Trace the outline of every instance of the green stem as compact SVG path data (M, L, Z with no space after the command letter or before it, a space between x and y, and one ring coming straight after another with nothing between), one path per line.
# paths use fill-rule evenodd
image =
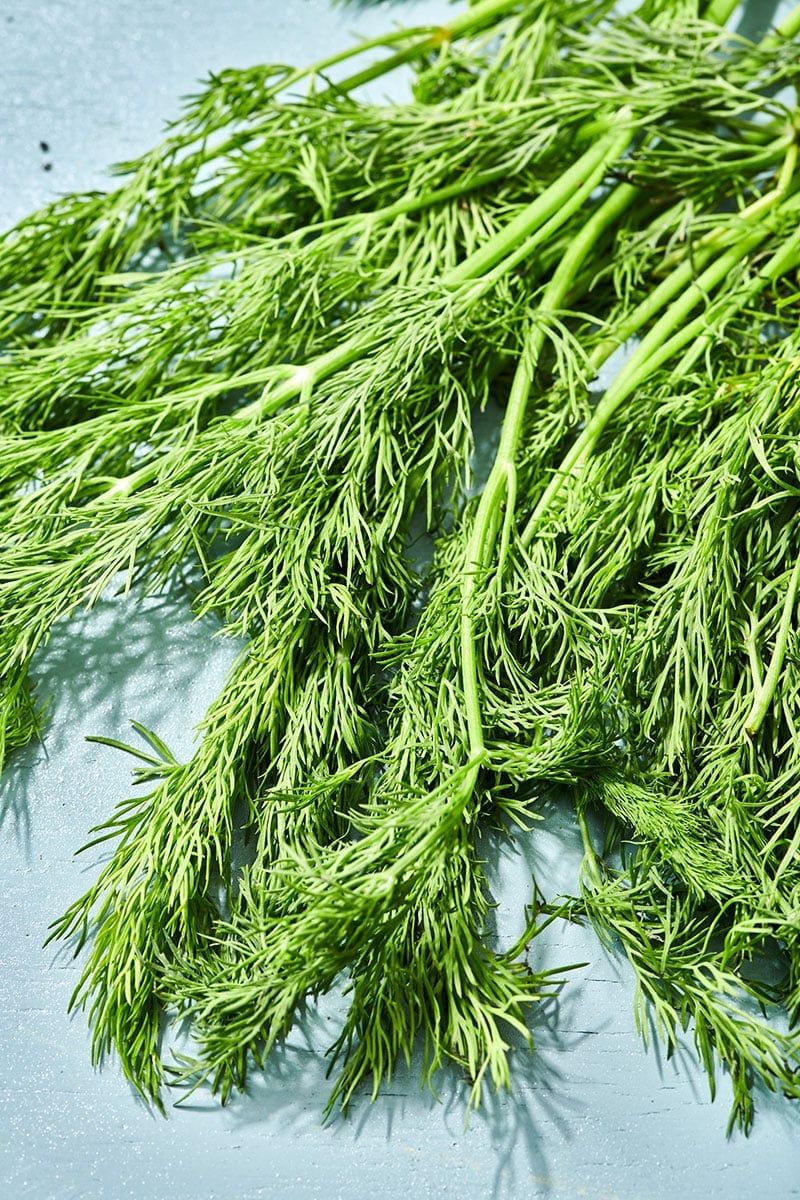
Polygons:
M800 3L775 27L773 32L765 37L760 44L760 48L765 49L774 48L784 42L795 38L800 32Z
M586 883L598 888L603 886L604 881L598 855L593 845L584 806L580 805L577 809L577 817L584 853L582 867L588 876Z
M685 252L687 256L670 273L643 301L615 326L613 335L596 345L589 357L590 362L596 369L617 349L663 311L664 307L691 285L699 269L704 268L718 251L735 244L742 236L743 230L756 218L765 218L786 196L796 166L798 149L793 130L787 139L783 138L784 160L776 186L734 217L731 224L712 230Z
M450 184L437 189L406 195L388 205L368 211L349 212L339 216L306 225L285 235L275 237L270 244L276 246L308 239L310 235L340 229L344 238L347 234L347 227L355 221L367 223L370 228L375 225L388 223L399 217L418 212L466 195L474 191L508 179L509 175L507 166L502 168L466 176Z
M462 196L468 193L501 181L508 178L508 168L504 168L473 175L435 190L404 197L393 203L373 212L368 218L370 222L374 221L387 222L404 215L420 211ZM341 219L345 222L353 219L350 214ZM334 223L329 221L328 227Z
M484 3L475 4L445 25L418 30L421 36L410 45L338 83L331 84L331 90L351 92L435 50L452 41L480 32L501 17L520 7L520 0L484 0ZM387 44L389 39L383 38L359 45L358 52ZM329 62L311 69L305 73L318 73L333 64ZM408 37L410 31L404 30L401 35Z
M399 44L401 48L385 58L364 68L342 80L329 82L326 91L350 92L400 68L449 42L480 32L500 17L520 7L520 0L486 0L473 6L444 25L427 25L402 29L370 39L361 41L312 64L295 69L268 90L267 96L275 97L307 78L324 75L332 68L371 51L385 49Z
M475 641L475 598L495 552L503 504L506 508L506 528L512 520L516 490L516 458L523 433L525 416L537 363L547 336L547 316L562 306L587 256L598 241L635 199L637 190L627 185L622 185L613 191L588 220L567 250L543 293L538 309L542 319L536 322L516 370L503 423L497 452L485 487L481 495L469 541L461 600L460 640L462 680L471 760L480 760L484 747L479 663ZM463 781L461 796L472 794L480 765L477 761ZM502 571L508 532L507 527L496 571Z
M678 300L674 301L644 338L599 402L592 416L561 463L532 513L522 535L522 543L527 547L536 535L541 522L569 478L580 473L605 429L624 401L660 367L686 345L708 334L710 324L720 328L720 313L712 315L706 310L687 324L690 314L720 283L724 283L732 270L768 236L769 230L759 225L707 268ZM722 307L723 320L742 307L768 284L795 265L800 251L800 227L765 267L745 288L737 290L733 299Z
M761 41L760 46L763 50L773 48L782 42L794 38L800 31L800 5L798 5ZM704 20L724 26L739 6L740 0L710 0L709 6L704 14Z
M381 62L354 74L338 83L329 83L327 90L348 90L358 86L362 75L376 67L384 67L382 73L387 73L406 62L410 51L421 45L428 47L434 32L434 27L418 27L413 29L404 28L382 36L361 41L323 59L302 67L297 67L267 91L267 96L275 97L307 78L325 74L332 68L370 51L388 48L396 44L403 44L410 38L415 39L411 47L405 47ZM374 73L370 78L378 77Z
M768 285L797 267L800 257L800 233L796 233L784 243L766 266L762 269L742 292L737 292L730 300L715 307L713 318L707 325L711 324L713 328L706 328L688 347L686 351L675 367L673 374L678 378L689 373L696 362L713 343L716 335L714 330L723 328L728 319L733 316Z
M698 266L704 267L713 256L714 250L709 247L700 249L677 267L638 305L614 326L614 333L595 346L589 356L589 361L593 367L598 368L621 346L648 324L671 302L688 288L696 277Z
M741 0L711 0L703 15L703 19L709 22L724 27L739 5Z
M800 584L800 558L798 558L791 574L783 607L780 624L774 648L764 680L756 690L751 709L745 721L744 728L746 734L752 736L759 730L776 691L786 652L789 636L794 624L794 616Z
M632 122L632 111L626 107L620 110L609 120L606 133L535 200L461 264L444 276L445 287L454 287L483 275L503 261L504 269L510 253L551 221L547 236L565 223L566 219L587 201L593 189L602 181L609 167L628 147Z

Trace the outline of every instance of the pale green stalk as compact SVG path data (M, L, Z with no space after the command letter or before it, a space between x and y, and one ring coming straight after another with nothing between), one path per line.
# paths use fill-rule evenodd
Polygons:
M722 26L726 25L728 21L740 4L741 0L711 0L703 15L704 19L712 23Z
M421 28L417 31L418 35L411 45L350 76L344 82L331 84L332 89L351 92L398 68L414 61L452 41L476 33L494 25L501 17L520 8L520 0L484 0L472 5L447 23L429 30ZM352 54L344 53L301 74L320 73ZM378 48L390 40L377 38L356 48L350 53L361 53L365 49ZM409 31L403 30L392 39L399 41L408 37Z
M591 417L554 474L533 511L522 534L523 545L528 546L539 531L540 525L570 477L579 476L608 424L628 397L683 347L706 335L710 318L705 312L686 323L692 312L717 286L726 281L732 271L768 237L769 230L760 225L702 272L681 298L672 304L643 339L597 405ZM724 317L738 311L770 282L796 265L800 252L800 229L798 229L754 280L723 308Z
M781 20L772 33L768 34L761 43L762 49L768 50L776 47L783 42L790 41L800 35L800 5L796 5L786 17Z
M614 324L613 333L595 346L589 356L590 363L595 367L601 366L612 353L658 316L671 301L691 287L699 271L707 266L719 250L735 246L755 220L764 221L787 195L796 167L798 150L794 129L789 129L787 136L788 143L783 165L775 187L731 218L729 222L714 229L683 251L683 261L673 268L667 276L651 290L643 301Z

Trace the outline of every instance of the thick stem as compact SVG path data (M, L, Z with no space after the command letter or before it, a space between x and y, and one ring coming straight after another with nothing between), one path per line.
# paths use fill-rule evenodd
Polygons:
M800 5L797 5L760 43L761 49L771 49L782 42L795 38L800 31ZM725 25L740 4L740 0L711 0L704 14L704 20L721 25Z
M703 15L703 19L709 22L722 26L726 25L728 21L740 4L740 0L711 0Z
M554 474L533 512L522 535L522 544L528 546L538 532L539 526L569 478L580 474L605 429L625 400L659 368L685 346L708 335L710 326L720 327L731 314L739 310L768 284L794 266L800 253L800 228L781 248L766 267L713 316L706 311L687 323L690 314L768 236L769 230L760 225L709 266L678 300L674 301L642 341L598 404L591 417Z
M591 364L597 368L617 349L658 315L677 296L684 292L696 277L698 270L704 269L719 250L735 245L755 220L764 218L780 204L789 189L797 161L797 147L794 131L790 131L785 149L784 161L775 187L734 216L730 224L711 230L685 251L686 256L644 300L614 327L613 335L596 345L589 357Z
M760 44L762 49L768 49L773 48L785 41L791 40L800 34L800 3L775 27L773 32L765 37Z
M454 287L485 274L500 262L508 262L508 255L553 218L552 230L560 228L569 216L584 204L593 190L603 179L610 165L623 154L628 145L633 121L632 111L625 106L609 119L606 133L535 200L461 264L444 276L445 286Z

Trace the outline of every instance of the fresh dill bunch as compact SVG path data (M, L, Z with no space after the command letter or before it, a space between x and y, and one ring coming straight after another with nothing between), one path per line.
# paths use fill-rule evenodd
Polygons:
M464 1069L477 1104L484 1081L508 1087L511 1043L529 1037L528 1011L558 986L553 974L526 968L520 954L553 914L533 913L522 941L503 954L491 949L486 926L491 897L476 842L484 822L529 825L554 786L571 794L587 848L582 897L566 907L624 946L667 1049L690 1020L709 1077L719 1062L734 1076L734 1116L748 1126L754 1077L797 1097L797 1039L747 1011L747 996L800 1010L800 964L794 924L799 880L794 613L800 577L796 520L796 336L774 337L797 322L797 125L774 88L796 82L796 19L757 49L718 30L726 5L648 4L630 19L612 15L610 5L539 0L481 0L441 29L400 32L365 48L387 53L343 81L329 78L348 53L299 72L282 66L220 75L114 193L59 201L3 239L0 605L0 760L20 743L35 656L55 624L110 589L153 591L190 562L200 569L193 606L245 643L184 764L147 730L137 780L149 787L92 832L113 847L96 880L52 928L87 952L73 1003L89 1010L96 1059L112 1048L140 1093L160 1103L162 1014L190 1016L198 1054L178 1066L178 1079L229 1095L290 1027L301 1004L349 975L350 1012L333 1052L339 1071L330 1102L346 1106L364 1079L375 1093L421 1040L427 1081L447 1061ZM412 101L383 107L361 99L358 88L407 62L419 71ZM475 488L473 420L491 401L503 414L487 477ZM742 971L774 939L785 947L787 978L779 995ZM599 399L590 384L616 348L636 337L639 346ZM623 861L602 861L589 837L588 808L599 811ZM436 542L430 568L414 567L412 546L420 528Z
M520 819L531 815L518 793L504 804L493 783L478 783L485 770L509 772L517 783L540 789L558 782L588 793L601 763L619 773L622 759L606 722L598 731L598 713L609 706L609 689L590 704L576 692L577 667L555 683L556 710L527 704L526 725L518 698L541 685L529 664L542 662L542 654L508 637L508 611L491 605L492 589L482 595L480 612L465 611L464 581L475 525L465 520L447 542L430 580L431 597L418 623L382 655L391 672L388 730L381 754L381 772L365 804L366 817L352 817L360 840L307 846L276 871L273 857L257 860L240 875L241 894L230 922L219 927L217 958L182 960L168 976L173 1004L188 1004L201 1055L183 1064L182 1078L208 1077L223 1096L244 1083L248 1050L258 1060L286 1030L290 1015L304 994L326 990L346 966L354 1000L337 1050L347 1056L333 1095L346 1105L354 1087L367 1075L375 1088L390 1075L395 1057L407 1055L421 1033L426 1047L426 1073L448 1058L465 1065L477 1101L486 1070L496 1084L506 1083L504 1056L510 1029L518 1029L521 1009L546 982L538 978L526 994L504 958L493 959L479 948L485 884L462 839L490 809ZM673 864L692 867L704 887L727 896L725 870L701 842L707 831L699 821L692 832L680 805L663 803L648 825L635 813L634 825L661 844ZM493 739L473 757L463 674L465 618L485 630L481 653L483 689L491 682L502 699L496 709L516 716L511 728L490 727L486 704L481 719ZM603 617L579 614L571 624L574 647L598 680L608 676L595 651ZM428 912L432 879L445 913L458 904L460 934L449 926L446 940ZM408 797L425 798L425 825L405 831ZM333 899L339 886L354 906L348 918ZM628 824L633 814L604 795L607 807ZM461 945L479 954L481 966L461 958ZM551 657L564 673L564 643ZM487 1026L483 1013L491 993L494 1018ZM300 792L290 798L306 810L311 800ZM409 980L428 980L413 987L414 1003L407 1002ZM441 795L448 800L441 816L434 801ZM537 593L536 626L541 625L541 593ZM557 736L549 737L545 719L557 724ZM430 964L438 959L440 968L434 983ZM671 850L660 833L669 827ZM520 546L524 570L531 565ZM453 884L453 863L461 864ZM467 969L472 991L461 976Z

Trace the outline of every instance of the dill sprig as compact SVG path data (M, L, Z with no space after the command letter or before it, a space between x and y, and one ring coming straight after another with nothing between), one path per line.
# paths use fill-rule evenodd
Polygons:
M141 793L121 804L90 836L112 848L92 885L51 928L86 954L72 1004L88 1009L96 1059L113 1049L139 1092L160 1104L163 1012L190 1018L197 1048L167 1078L229 1095L290 1028L302 1003L346 978L351 1007L332 1055L338 1071L330 1102L345 1107L364 1080L374 1094L420 1043L427 1081L447 1061L465 1071L477 1104L485 1081L510 1086L509 1047L529 1034L529 1010L561 985L560 974L528 968L522 951L552 919L585 918L625 950L637 978L637 1020L670 1047L689 1024L711 1083L720 1065L733 1077L735 1119L749 1127L754 1079L798 1097L798 1039L751 1005L800 1012L800 954L794 925L800 860L795 613L800 582L797 500L797 117L784 89L797 85L797 17L757 47L722 30L730 4L650 3L623 19L602 1L482 0L441 28L406 31L300 71L278 66L219 75L112 193L62 199L3 237L2 278L0 761L38 729L29 678L53 625L113 588L142 595L191 565L196 609L244 644L186 763L140 725L145 750L100 738L137 756ZM587 851L577 896L533 908L522 940L499 953L487 933L490 892L476 840L485 822L529 826L554 787L571 797ZM408 103L374 105L358 89L405 63L416 71ZM488 472L476 482L474 420L491 403L503 412ZM599 369L631 338L637 346L599 398L591 386ZM786 974L778 987L760 979L757 964L777 945ZM344 79L331 76L360 51L385 53ZM593 845L588 813L602 816L606 847ZM433 542L432 562L414 561L421 532Z

